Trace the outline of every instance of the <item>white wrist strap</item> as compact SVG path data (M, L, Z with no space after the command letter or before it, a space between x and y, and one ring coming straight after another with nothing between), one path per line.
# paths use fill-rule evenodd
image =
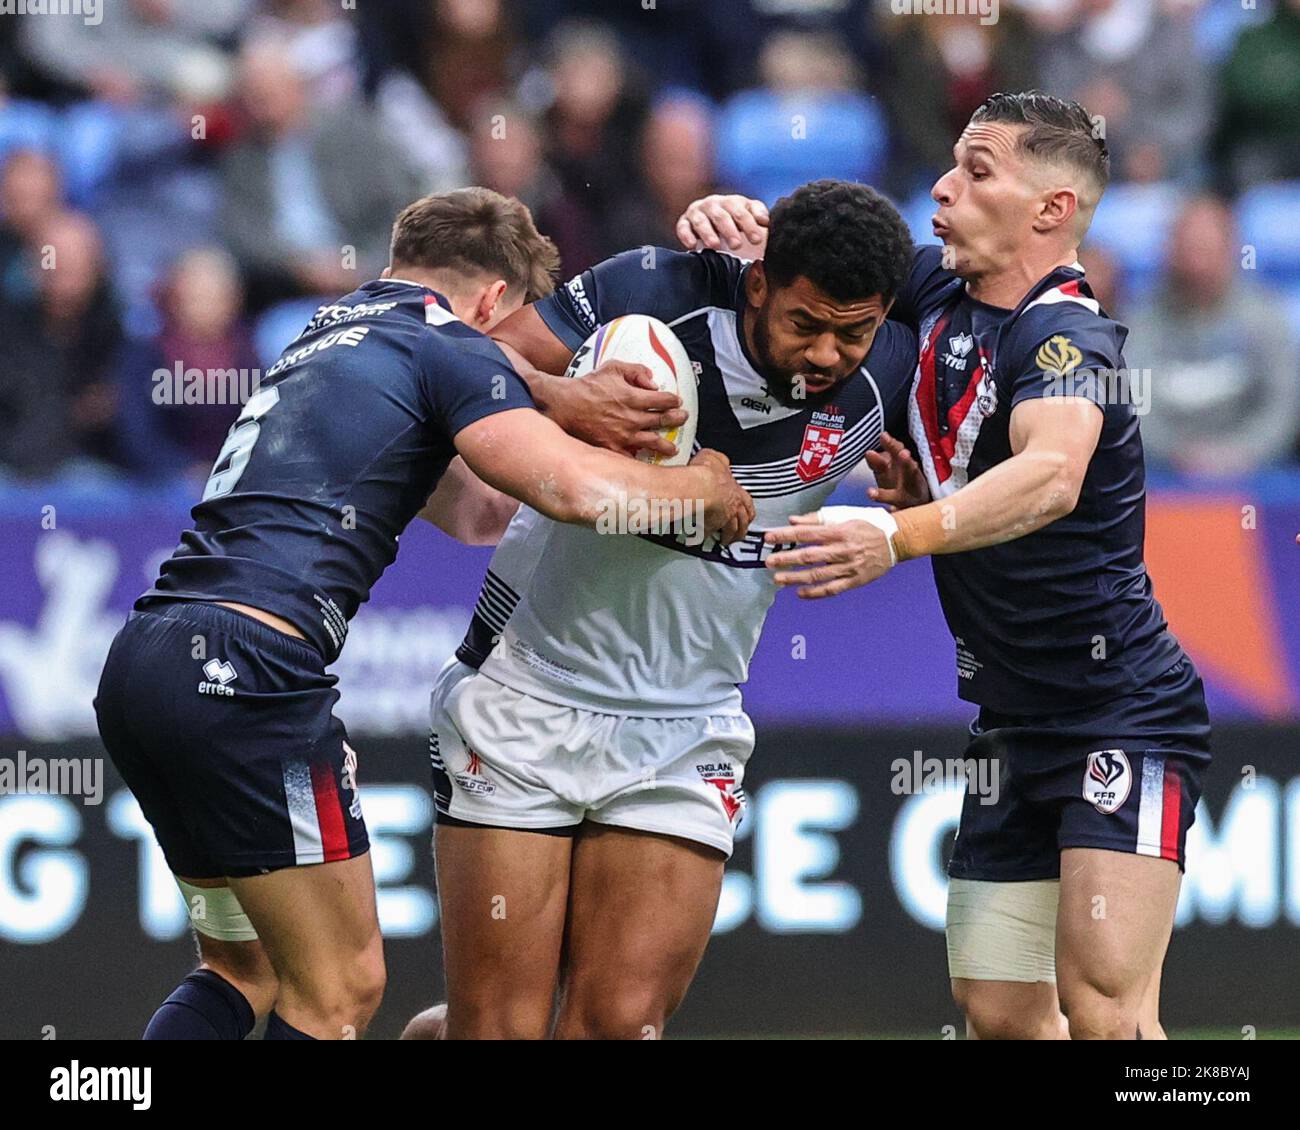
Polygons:
M840 505L823 507L817 511L818 518L824 524L837 524L850 521L861 520L875 526L885 534L891 557L891 566L898 564L898 558L894 543L894 538L898 531L897 521L889 511L881 507L867 507Z

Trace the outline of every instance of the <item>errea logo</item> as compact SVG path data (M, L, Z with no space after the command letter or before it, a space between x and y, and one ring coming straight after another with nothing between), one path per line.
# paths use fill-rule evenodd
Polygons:
M207 680L198 684L198 694L219 695L233 697L236 692L227 685L237 679L237 672L228 661L212 658L203 665L203 672Z

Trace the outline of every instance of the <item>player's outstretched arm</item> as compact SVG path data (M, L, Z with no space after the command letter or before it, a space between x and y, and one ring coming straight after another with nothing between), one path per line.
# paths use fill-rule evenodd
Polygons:
M565 370L573 354L530 304L513 313L492 331L492 336L525 382L537 406L567 433L595 446L627 454L646 449L670 458L678 449L660 434L658 429L679 427L687 420L677 395L659 390L645 366L610 360L579 381L555 375Z
M468 545L496 545L518 508L518 500L486 484L471 471L462 457L457 456L451 462L435 490L418 516L436 526L451 537Z
M767 561L779 585L798 585L800 597L820 598L872 582L902 559L977 549L1023 537L1073 512L1105 418L1095 402L1082 397L1050 397L1023 401L1013 409L1009 426L1013 455L945 498L891 514L880 508L833 507L816 514L795 516L790 527L768 531L766 538L772 544L796 543L799 547L774 554Z
M715 194L694 201L686 208L676 225L676 236L687 250L707 248L717 251L727 251L745 258L761 258L765 251L770 217L766 206L761 201L736 194Z
M633 514L656 529L666 529L686 514L701 514L704 531L729 543L743 536L754 516L753 500L733 479L726 456L703 450L686 467L658 467L592 447L566 434L554 423L532 409L512 409L481 418L457 432L454 443L470 469L481 479L556 521L626 531L632 522L619 519Z

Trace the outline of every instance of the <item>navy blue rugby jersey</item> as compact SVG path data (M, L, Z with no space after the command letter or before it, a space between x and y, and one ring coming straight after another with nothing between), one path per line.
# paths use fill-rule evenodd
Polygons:
M139 609L161 600L235 601L266 610L295 624L330 662L339 655L350 620L397 553L399 534L422 508L456 453L452 438L467 425L502 410L534 407L528 390L494 342L456 319L445 298L417 283L379 279L318 310L305 329L272 366L230 430L187 531L153 587L136 602Z
M959 694L965 699L1005 714L1057 715L1117 697L1156 679L1184 655L1154 597L1144 562L1145 478L1137 408L1139 385L1129 379L1121 349L1128 331L1102 311L1078 266L1057 269L1037 284L1015 310L998 309L970 298L962 281L941 266L941 247L919 248L912 275L892 314L919 329L920 353L909 403L909 431L934 497L941 499L1011 456L1010 415L1015 405L1032 398L1071 394L1091 399L1105 415L1101 436L1085 477L1076 510L1034 533L993 547L931 558L934 576L947 622L955 639Z
M550 523L522 507L494 554L470 630L457 656L501 682L545 699L600 709L658 714L734 706L776 588L764 561L775 549L762 542L766 530L787 524L790 515L818 509L841 479L877 444L884 427L902 428L916 352L916 334L897 321L881 324L864 364L831 390L788 407L772 396L747 350L743 329L745 261L710 251L687 253L646 247L618 255L575 277L537 305L539 316L575 352L598 327L626 314L651 314L670 325L687 351L698 379L697 443L728 455L735 478L755 498L756 518L744 539L726 547L715 539L646 534L614 539Z

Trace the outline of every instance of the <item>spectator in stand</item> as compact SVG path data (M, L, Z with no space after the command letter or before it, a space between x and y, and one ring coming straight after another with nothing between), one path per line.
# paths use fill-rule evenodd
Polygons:
M1243 269L1241 241L1230 209L1219 199L1199 196L1186 204L1175 223L1165 278L1150 302L1130 315L1126 359L1132 369L1150 369L1150 410L1141 423L1145 449L1152 461L1199 474L1226 475L1246 473L1285 461L1300 434L1300 376L1295 335L1276 296L1251 280Z
M226 237L249 283L251 304L258 309L284 298L315 294L337 296L376 276L386 264L392 217L420 193L420 184L365 106L355 105L319 112L309 106L306 82L276 45L251 43L241 59L239 95L248 122L246 133L221 156Z
M1025 22L1014 10L1000 9L998 23L985 25L978 15L896 15L885 5L877 16L884 34L890 38L888 80L882 85L898 140L898 154L890 164L890 185L902 196L930 188L936 178L952 166L952 144L978 106L996 91L1029 89L1035 85L1031 41Z
M1212 148L1220 185L1234 193L1258 181L1300 178L1300 0L1278 0L1271 20L1262 26L1248 28L1241 33L1220 78L1218 123Z
M1053 94L1082 102L1093 116L1103 120L1115 179L1149 182L1165 179L1196 183L1203 173L1203 153L1211 109L1212 72L1196 47L1194 9L1184 0L1080 0L1046 26L1041 18L1042 43L1038 63L1040 75Z
M756 81L760 51L774 32L828 32L844 41L862 67L871 70L880 62L881 46L874 27L873 12L890 0L656 0L652 3L612 3L608 0L532 0L517 5L520 22L534 38L542 38L564 18L597 17L615 29L656 94L668 88L698 89L717 102Z
M553 169L546 163L538 123L518 105L485 103L478 115L471 134L473 182L518 199L529 206L539 230L557 243L566 277L588 267L604 257L600 234L588 210L569 195Z
M581 203L592 224L601 230L601 247L609 246L608 223L615 209L627 195L630 169L636 165L636 146L646 115L645 101L633 81L618 39L607 28L597 23L572 23L561 26L551 41L549 71L554 97L544 120L550 139L549 162L556 170L570 198Z
M725 183L766 201L769 206L805 182L822 176L879 183L885 174L884 159L888 142L888 127L881 105L860 92L861 76L858 65L842 39L832 32L779 31L770 35L759 57L762 87L737 94L726 102L717 122L717 157L720 177Z
M132 471L153 477L179 473L205 476L242 406L230 399L229 392L248 389L259 368L247 326L240 317L244 297L237 267L230 255L218 248L199 248L182 255L161 288L162 329L154 339L129 342L119 355L114 378L121 409L122 459ZM204 372L203 403L173 403L174 384L163 385L153 379L159 371L173 372ZM228 370L244 371L250 378L232 383Z
M387 0L382 4L359 5L356 11L357 57L365 97L373 101L374 108L387 136L393 141L428 192L448 191L470 183L468 140L452 121L448 110L431 91L435 81L450 86L451 105L459 113L472 103L461 104L456 73L444 74L430 59L437 51L453 52L453 44L434 39L434 26L440 12L432 0ZM467 75L463 90L474 89L478 97L483 87ZM475 26L471 20L470 42L476 41ZM495 90L500 84L492 80L485 85ZM465 122L466 133L473 122Z
M230 59L222 45L254 11L257 0L115 0L103 5L105 18L94 24L70 15L57 18L38 17L21 20L25 53L32 62L54 80L87 90L110 103L129 103L153 93L172 94L181 84L192 83L197 72L211 75L213 82L224 85L229 73Z
M0 305L0 336L6 344L0 355L0 465L23 476L47 476L76 465L108 464L115 456L115 395L107 370L123 338L115 299L106 278L100 236L90 218L68 211L46 222L34 236L39 291L30 303Z
M697 97L682 94L667 97L654 106L642 136L638 184L645 186L631 192L615 213L611 227L611 244L606 250L607 255L635 246L676 247L675 222L690 202L715 191L712 137L712 120L709 105Z
M435 0L433 22L426 51L425 86L456 128L467 130L471 127L477 107L485 98L502 98L511 88L517 42L513 29L507 19L502 0Z
M34 150L18 150L10 156L0 174L0 306L26 305L34 300L38 289L36 248L38 236L62 210L62 186L58 166L47 156Z
M361 84L357 37L354 24L338 0L262 0L261 10L249 23L245 39L262 43L275 43L307 84L313 105L334 107L357 97Z

